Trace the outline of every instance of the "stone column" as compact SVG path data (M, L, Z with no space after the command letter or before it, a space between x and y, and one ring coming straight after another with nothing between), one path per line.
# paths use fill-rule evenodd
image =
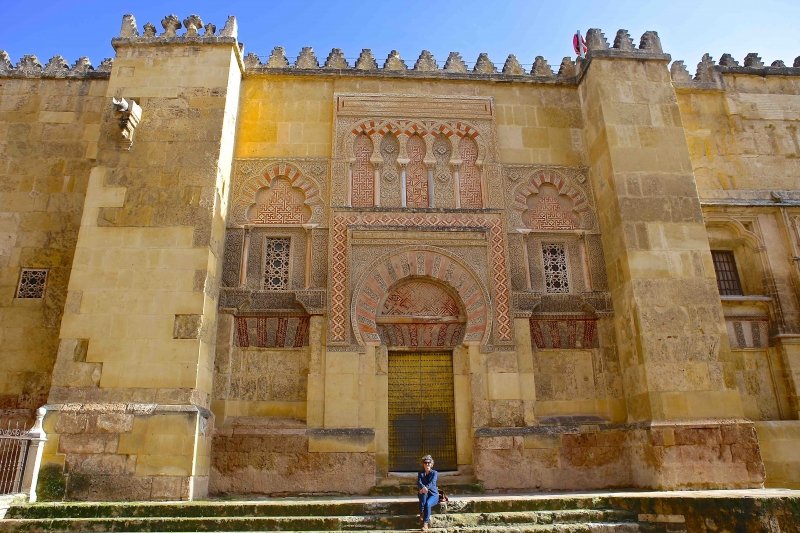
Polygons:
M604 253L615 314L614 327L623 377L628 420L639 428L630 432L629 446L634 484L649 487L667 487L759 486L763 481L763 468L752 424L743 422L741 400L725 368L730 351L697 190L676 99L667 67L670 57L663 54L657 34L647 31L636 49L626 30L619 31L612 49L597 29L587 33L588 52L579 86L594 193L598 203ZM735 423L723 423L720 419L739 420Z
M210 403L217 315L218 292L242 65L235 20L231 17L218 35L213 24L204 25L196 15L183 20L187 32L177 35L182 23L172 15L162 21L165 32L157 37L151 24L140 36L133 16L124 16L121 35L112 41L117 53L107 90L96 163L90 177L69 285L45 427L51 436L45 448L44 464L64 465L67 499L192 499L207 495L211 418Z
M28 501L32 503L37 501L37 487L38 479L43 453L44 444L47 440L47 436L42 425L46 410L41 407L37 409L37 416L34 426L27 432L25 436L30 439L30 444L26 452L25 465L22 482L22 490L28 497Z

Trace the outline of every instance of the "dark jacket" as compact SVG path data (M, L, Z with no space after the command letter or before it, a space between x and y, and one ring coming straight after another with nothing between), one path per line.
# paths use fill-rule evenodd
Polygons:
M424 471L418 473L418 478L417 482L418 490L422 488L422 487L426 487L430 493L434 494L438 494L437 482L438 478L438 472L432 469L429 474L425 474Z

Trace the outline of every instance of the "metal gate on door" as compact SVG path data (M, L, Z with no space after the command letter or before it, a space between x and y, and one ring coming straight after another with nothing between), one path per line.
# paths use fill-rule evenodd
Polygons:
M452 352L390 352L388 374L389 430L389 470L396 472L418 471L421 467L420 458L426 454L434 456L436 470L442 471L457 470L454 406L454 389Z

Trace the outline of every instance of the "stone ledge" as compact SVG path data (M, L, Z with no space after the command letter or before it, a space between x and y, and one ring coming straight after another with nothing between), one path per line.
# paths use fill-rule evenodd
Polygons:
M204 407L196 405L174 405L147 403L63 403L59 404L48 404L43 407L48 411L86 413L90 412L119 413L127 413L137 415L147 415L159 413L173 413L196 412L205 418L209 418L213 417L213 413L208 409Z
M375 433L374 429L370 428L315 428L313 429L309 429L305 432L310 436L315 437L374 437Z
M478 81L557 85L577 85L577 76L554 78L540 76L522 75L515 75L500 73L486 74L480 73L436 72L407 70L409 71L375 70L331 69L299 69L291 67L282 68L250 67L245 72L245 77L250 78L273 75L307 76L366 77L374 77L400 79L441 80L463 80Z
M528 435L549 435L579 432L583 429L593 432L611 430L642 430L672 428L705 428L732 425L753 425L752 421L744 419L709 419L658 421L651 421L616 423L594 416L586 416L564 417L556 416L540 421L540 425L521 427L481 427L475 429L474 436L482 438L523 436Z

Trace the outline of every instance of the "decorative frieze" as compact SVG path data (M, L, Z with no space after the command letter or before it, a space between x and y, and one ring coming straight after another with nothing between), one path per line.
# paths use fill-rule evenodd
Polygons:
M597 318L583 315L571 315L559 316L554 316L535 317L530 319L530 331L533 348L540 350L545 349L585 349L598 347L597 326Z
M309 339L309 316L236 316L235 321L235 339L237 347L278 348L300 348L308 345Z

